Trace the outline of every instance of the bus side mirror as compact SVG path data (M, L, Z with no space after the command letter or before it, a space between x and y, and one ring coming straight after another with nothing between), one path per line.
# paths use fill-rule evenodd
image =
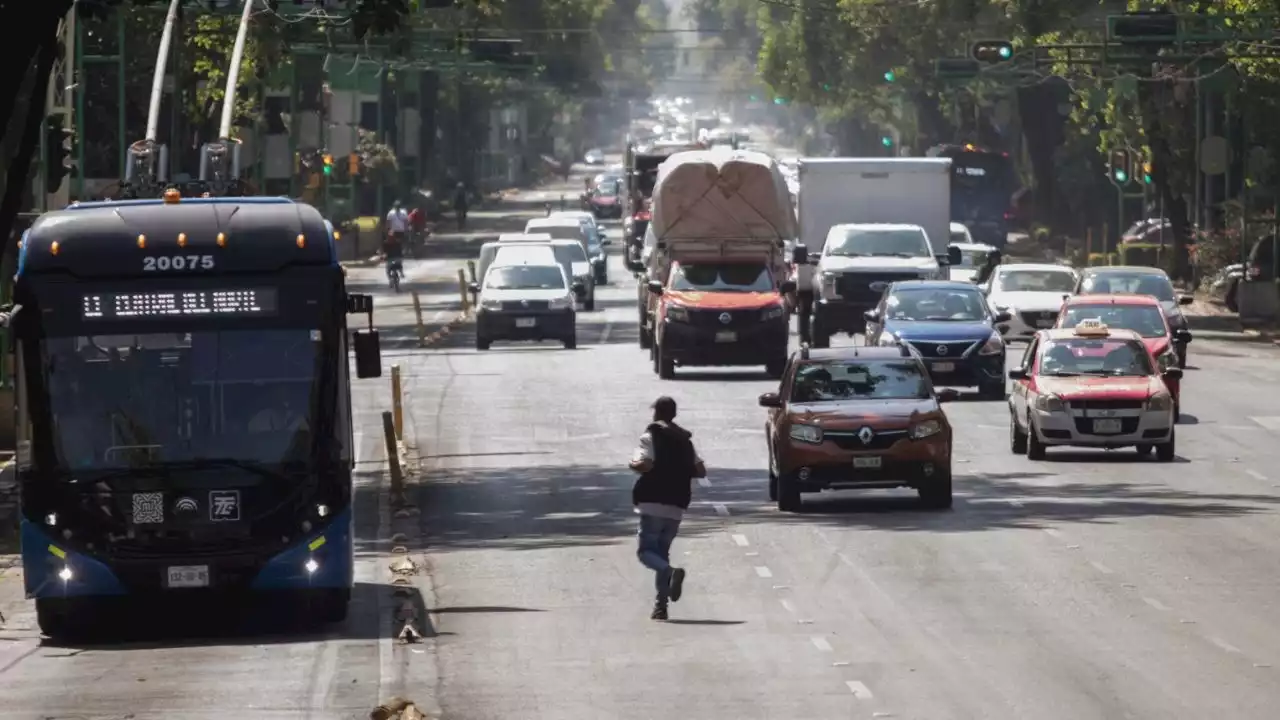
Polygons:
M367 329L353 331L353 342L355 354L357 375L359 379L377 378L382 376L382 367L380 351L380 340L378 331L374 329Z

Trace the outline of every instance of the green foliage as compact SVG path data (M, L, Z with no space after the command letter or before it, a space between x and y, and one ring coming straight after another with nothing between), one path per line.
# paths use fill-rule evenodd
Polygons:
M358 128L358 138L356 152L360 155L363 172L361 178L365 183L372 185L393 185L398 181L399 165L395 150L385 143L379 142L378 133Z

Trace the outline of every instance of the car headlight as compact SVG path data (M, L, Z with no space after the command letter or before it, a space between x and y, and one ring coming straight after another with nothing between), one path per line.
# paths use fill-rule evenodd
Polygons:
M1148 400L1147 405L1147 409L1151 411L1168 411L1172 409L1173 404L1171 395L1163 392L1151 396Z
M823 433L821 428L816 426L799 424L800 425L792 425L790 429L790 435L791 439L806 443L817 444L821 444L823 440Z
M837 297L836 287L838 274L824 271L821 275L821 294L826 297Z
M558 298L554 298L549 301L549 309L561 309L572 308L575 304L575 300L574 296L570 294Z
M910 428L909 434L912 439L923 439L937 434L942 431L942 423L938 420L934 419L917 423Z
M502 302L498 300L484 299L483 297L480 301L481 309L494 311L502 309Z
M892 332L884 332L879 336L878 345L882 347L890 347L898 345L898 339Z
M764 308L761 317L762 321L767 321L783 317L785 314L785 308L780 304Z
M999 354L1003 352L1005 347L1002 338L998 332L993 331L979 351L979 354L987 356Z
M1060 412L1065 410L1065 404L1061 397L1051 394L1040 395L1036 398L1035 405L1036 409L1043 412Z
M665 316L667 320L678 322L689 322L689 317L688 312L685 307L677 305L668 305L665 310Z

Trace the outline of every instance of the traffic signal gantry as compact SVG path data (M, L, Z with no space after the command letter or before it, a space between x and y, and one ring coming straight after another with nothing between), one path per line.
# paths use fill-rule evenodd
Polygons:
M1014 55L1014 48L1011 42L1004 40L982 40L971 44L970 53L973 60L985 64L994 64L1011 60Z
M53 194L58 192L66 178L74 172L75 168L72 162L73 144L76 135L75 131L65 126L65 114L55 113L47 116L44 123L45 179L45 189L48 194Z

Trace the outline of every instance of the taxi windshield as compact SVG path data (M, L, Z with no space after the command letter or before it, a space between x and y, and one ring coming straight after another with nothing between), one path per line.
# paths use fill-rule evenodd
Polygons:
M1072 338L1048 341L1042 349L1039 375L1063 377L1080 376L1151 376L1154 372L1150 357L1145 348L1140 342L1128 339L1098 338Z
M1162 302L1175 302L1175 295L1171 282L1168 277L1162 274L1143 272L1126 273L1122 272L1106 272L1086 277L1082 285L1083 293L1088 294L1132 294L1153 296Z
M997 280L997 288L1003 292L1054 292L1069 293L1073 292L1076 281L1076 277L1072 272L1052 270L1012 270L1001 273Z
M987 315L982 296L977 289L953 288L908 288L896 288L886 302L885 319L900 321L957 322L973 322L983 320Z
M671 275L670 289L677 291L730 292L771 292L773 288L772 279L767 268L763 265L738 263L699 263L678 266Z
M926 399L930 397L930 389L919 363L909 360L875 361L851 361L834 360L823 362L811 362L803 364L797 369L792 388L791 401L798 403L829 402L852 400Z
M1125 305L1108 304L1104 305L1073 305L1066 308L1060 322L1060 327L1074 327L1084 320L1096 319L1106 326L1134 331L1144 338L1161 338L1168 334L1162 311L1154 305Z

